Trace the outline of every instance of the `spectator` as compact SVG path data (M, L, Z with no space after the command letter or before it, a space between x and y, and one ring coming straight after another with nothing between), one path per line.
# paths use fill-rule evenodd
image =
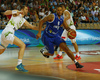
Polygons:
M26 14L25 18L29 23L29 16L27 15Z
M79 16L83 14L78 14L78 23L82 22L81 21L81 17Z
M94 22L92 14L90 12L89 17L89 23L93 23Z
M92 5L95 6L96 4L95 0L93 0L93 1Z
M88 4L84 7L86 11L89 11L89 5Z
M4 25L8 25L6 24L8 23L6 18L3 19Z
M76 12L75 11L75 7L72 8L72 13Z
M51 12L49 8L47 7L46 6L45 13L48 12L48 15L52 13Z
M94 17L93 15L93 19L95 23L99 22L99 19L97 14L96 13Z
M74 16L73 12L71 11L73 10L69 10L70 13L72 17ZM75 13L76 13L76 12L75 11Z
M50 8L51 13L53 13L53 9L51 5Z
M86 23L89 23L89 14L85 13L86 19Z
M78 6L75 6L75 12L78 13Z
M0 28L2 24L2 22L1 17L0 19Z
M83 11L84 9L83 5L82 4L78 11Z
M44 11L41 9L40 8L39 15L39 19L41 19L44 15Z
M38 15L37 15L36 11L33 11L33 22L35 22L39 21Z
M94 17L95 15L94 7L91 11L91 13Z
M7 10L7 1L4 1L4 2L1 6L3 12Z
M99 8L96 8L95 13L97 16L99 13Z
M99 24L100 22L100 16L98 18L99 20Z
M52 3L55 3L53 4L57 6L57 4L58 0L56 0Z
M89 11L91 11L93 7L91 6L93 5L89 5Z
M54 0L50 0L49 2L51 6L52 6L54 2L52 1Z
M81 21L82 23L86 23L87 21L85 14L84 12L81 16Z
M33 22L33 15L30 15L29 18L29 22Z

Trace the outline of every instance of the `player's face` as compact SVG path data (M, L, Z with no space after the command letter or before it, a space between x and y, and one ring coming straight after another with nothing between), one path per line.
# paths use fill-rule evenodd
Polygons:
M63 12L62 13L62 9L63 8L59 7L57 9L57 15L60 16L61 16Z
M28 11L28 7L25 7L24 10L24 14L27 15Z

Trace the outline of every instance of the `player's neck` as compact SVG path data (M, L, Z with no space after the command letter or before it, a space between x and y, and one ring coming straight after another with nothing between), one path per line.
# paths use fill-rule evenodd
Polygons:
M58 16L59 20L61 16Z

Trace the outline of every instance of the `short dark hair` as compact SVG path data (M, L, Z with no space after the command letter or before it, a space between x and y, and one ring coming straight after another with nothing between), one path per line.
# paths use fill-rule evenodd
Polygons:
M25 5L23 5L22 4L21 9L23 9L28 6Z
M58 5L57 8L61 7L62 9L62 6L60 5Z
M62 7L63 5L66 9L66 5L63 3L59 5Z

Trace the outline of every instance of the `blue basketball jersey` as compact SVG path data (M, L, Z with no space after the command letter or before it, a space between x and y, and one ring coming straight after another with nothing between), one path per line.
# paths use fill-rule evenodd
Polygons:
M58 17L56 13L52 14L54 15L54 20L51 22L46 22L46 26L47 24L45 31L44 31L48 36L52 37L56 36L57 33L58 35L59 29L64 20L64 17L62 16L61 15L60 20Z

